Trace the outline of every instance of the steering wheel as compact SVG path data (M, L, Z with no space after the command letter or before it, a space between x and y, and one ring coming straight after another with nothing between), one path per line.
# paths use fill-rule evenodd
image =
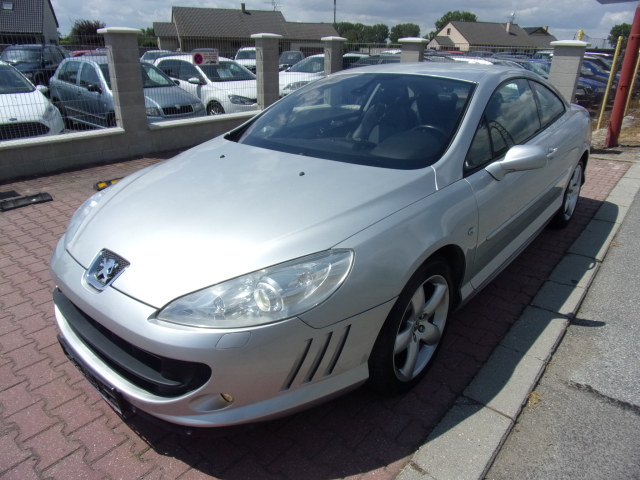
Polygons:
M446 140L448 136L448 133L446 132L441 128L434 125L426 124L423 124L415 126L410 130L414 131L418 131L423 130L427 131L434 132L441 137L441 140Z

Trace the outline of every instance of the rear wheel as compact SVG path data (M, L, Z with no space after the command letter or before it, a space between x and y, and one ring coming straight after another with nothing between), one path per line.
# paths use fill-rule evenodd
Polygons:
M550 222L550 226L553 228L562 228L568 225L574 214L580 194L581 188L583 181L583 174L584 166L582 160L574 169L564 193L562 206L561 207Z
M416 272L402 292L391 311L376 341L369 360L370 379L369 386L382 393L392 394L401 393L410 389L424 376L440 344L451 308L452 292L451 270L442 258L432 258Z

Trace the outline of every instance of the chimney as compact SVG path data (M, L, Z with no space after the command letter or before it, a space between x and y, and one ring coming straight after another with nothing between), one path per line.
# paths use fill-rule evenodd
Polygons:
M509 21L506 24L506 31L509 35L511 27L512 23L513 22Z
M243 14L247 14L246 7L245 3L241 3L241 10Z

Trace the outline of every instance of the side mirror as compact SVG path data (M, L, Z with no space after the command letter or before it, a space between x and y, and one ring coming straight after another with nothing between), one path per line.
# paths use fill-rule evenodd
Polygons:
M192 77L188 79L188 83L196 85L203 85L204 83L200 78L196 77Z
M512 172L532 170L545 167L548 160L547 153L542 147L534 145L516 145L507 152L504 159L490 164L485 169L493 178L499 181L503 179L506 175Z
M86 87L89 92L103 93L102 92L102 90L100 86L94 84L90 84Z
M36 89L42 93L42 94L47 95L49 91L48 87L47 87L43 85L36 85Z

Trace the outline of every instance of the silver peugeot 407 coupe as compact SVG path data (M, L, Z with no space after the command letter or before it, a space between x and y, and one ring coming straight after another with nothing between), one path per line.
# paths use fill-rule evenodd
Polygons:
M548 224L561 228L573 217L589 155L590 127L586 110L566 102L551 85L534 73L506 67L444 63L394 64L345 70L297 90L231 132L132 175L88 199L73 216L54 253L50 267L57 286L54 295L60 342L68 355L114 407L121 412L142 411L169 422L190 426L225 426L274 418L335 396L366 382L378 392L401 393L419 382L435 355L451 312L489 282Z

